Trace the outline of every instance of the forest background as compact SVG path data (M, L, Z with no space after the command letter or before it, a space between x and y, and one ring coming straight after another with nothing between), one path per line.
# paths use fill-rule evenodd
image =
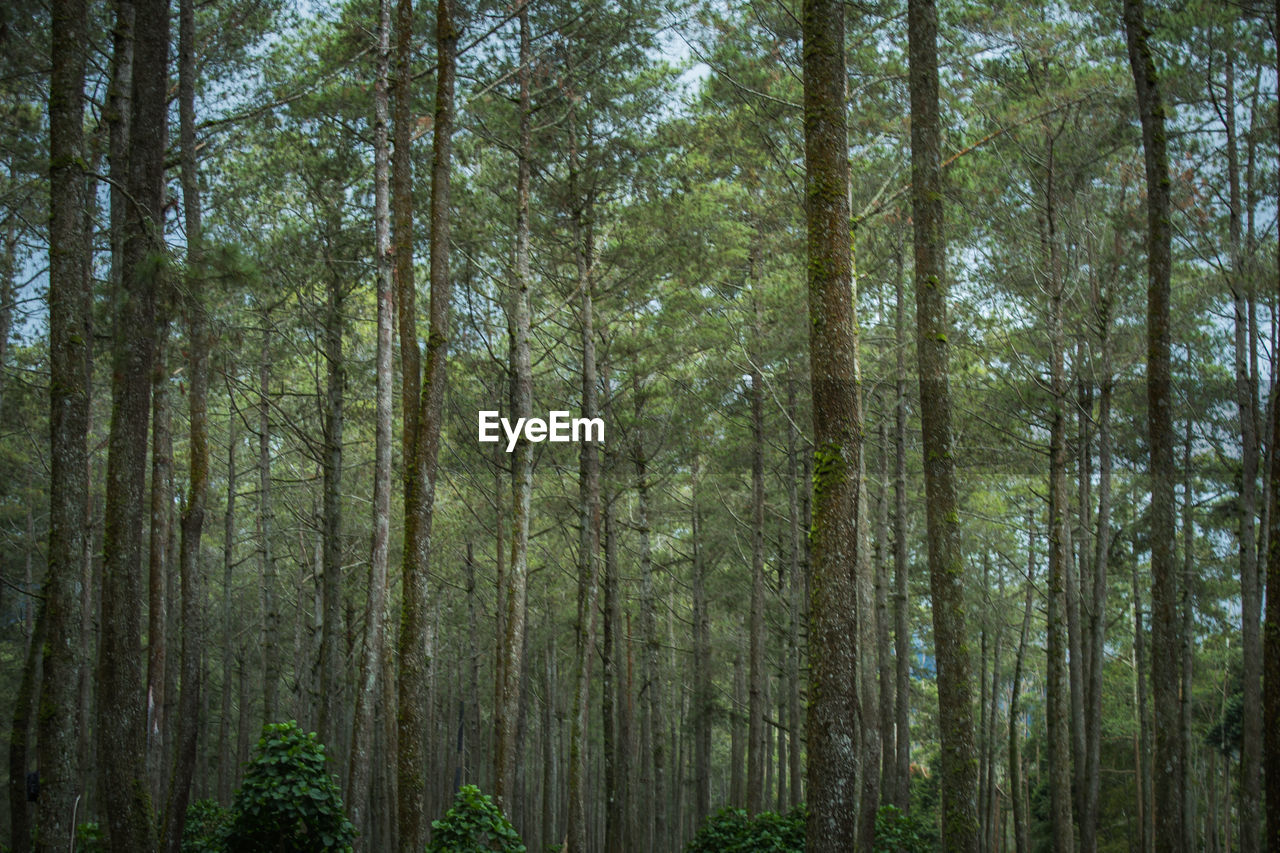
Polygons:
M338 3L55 0L0 8L0 707L9 724L8 804L0 831L15 851L101 830L117 851L178 844L189 799L230 805L264 724L293 719L322 741L364 850L420 849L464 782L493 793L531 849L680 850L721 806L785 812L806 801L808 668L828 650L809 645L813 468L801 6L789 0L729 2ZM969 666L973 849L1198 850L1263 850L1263 571L1276 538L1277 148L1276 9L1251 3L1157 2L1145 10L1167 131L1171 234L1172 469L1152 481L1148 424L1148 183L1124 17L1141 4L1083 0L943 4L937 20L941 149L952 417L965 643L940 649L934 637L919 391L908 46L916 1L843 4L859 411L857 650L860 797L907 813L914 833L946 844L938 673L952 654ZM604 445L479 444L475 413L488 408L513 417L562 409L606 420ZM1153 492L1174 500L1176 534L1153 538ZM1180 755L1174 778L1154 768L1158 748ZM1153 545L1177 561L1173 575L1153 572ZM28 804L27 774L40 767L41 799ZM1170 606L1153 637L1153 593Z

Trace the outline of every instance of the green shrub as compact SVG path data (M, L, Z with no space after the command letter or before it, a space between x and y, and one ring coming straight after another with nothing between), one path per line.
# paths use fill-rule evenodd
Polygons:
M476 786L467 785L460 788L451 807L443 819L432 821L432 840L427 853L480 853L484 851L497 851L501 853L526 853L526 847L515 829L488 795L482 794Z
M324 748L315 734L303 732L294 721L265 725L254 759L248 765L242 785L233 802L225 844L226 849L238 853L315 853L319 851L350 851L355 829L344 813L342 799L335 779L326 773Z
M749 819L743 809L725 808L709 817L686 849L688 853L797 853L804 851L807 815L805 808L802 804L784 815L764 811Z
M76 853L104 853L107 849L105 834L100 824L95 821L81 822L76 826L76 841L75 845Z
M216 800L204 799L193 802L188 806L181 843L181 853L223 853L225 848L223 836L229 825L230 814Z
M934 849L934 840L932 835L915 814L909 815L892 805L884 805L877 811L876 824L875 853L928 853Z

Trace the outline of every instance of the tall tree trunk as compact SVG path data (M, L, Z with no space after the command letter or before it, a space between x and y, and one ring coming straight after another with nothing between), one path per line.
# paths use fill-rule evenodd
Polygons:
M861 392L858 374L856 325L854 315L847 145L844 5L833 0L805 0L803 7L804 98L808 303L815 459L813 520L811 530L810 648L822 650L811 659L807 736L809 817L806 848L814 853L847 849L850 839L860 839L857 807L860 747L858 736L863 720L858 691L858 614L857 573L864 571L857 546L862 483Z
M894 701L896 697L894 681L894 667L890 652L889 575L889 506L890 502L888 416L882 395L878 395L878 486L876 498L875 571L875 604L876 650L878 678L879 722L882 746L879 791L884 802L892 802L896 796L897 783L895 776L897 761Z
M1138 570L1135 552L1131 576L1134 637L1133 655L1135 684L1135 705L1138 718L1138 732L1135 736L1135 758L1139 852L1146 853L1152 848L1152 838L1149 830L1152 821L1151 810L1151 739L1148 725L1146 667L1146 636L1142 624L1142 612Z
M1225 102L1219 108L1225 126L1229 199L1229 283L1233 299L1235 391L1241 441L1242 470L1237 508L1238 553L1241 593L1242 645L1244 674L1241 742L1240 853L1258 853L1261 813L1262 698L1261 694L1262 656L1260 629L1261 607L1258 570L1256 532L1259 447L1254 395L1256 384L1250 370L1251 350L1248 291L1250 286L1244 266L1242 239L1242 203L1235 109L1234 65L1229 48L1225 60Z
M747 816L753 816L762 810L765 778L765 679L765 624L764 531L765 517L764 494L764 453L763 382L758 353L752 353L749 387L752 437L752 563L749 626L748 721L746 795ZM762 332L759 299L760 273L757 240L753 242L748 262L754 312L754 340L758 342Z
M142 0L134 5L137 16L149 24L135 36L128 190L132 199L125 221L121 291L117 299L113 347L112 414L109 432L103 561L102 636L98 662L97 738L100 767L111 771L100 775L101 801L106 817L109 848L120 853L153 849L156 841L145 763L146 735L140 640L141 631L143 502L152 370L157 334L156 301L164 271L158 261L164 250L162 230L169 43L168 0Z
M87 535L89 387L91 373L92 293L87 276L89 261L82 236L88 187L80 165L84 160L83 113L87 34L86 0L55 0L51 9L51 70L49 94L49 163L51 208L49 225L50 473L50 520L47 570L43 587L45 635L37 721L37 758L43 790L37 805L36 851L62 850L74 835L74 814L84 791L77 770L77 703L83 646L81 584Z
M230 802L231 792L239 765L231 749L232 679L234 660L233 644L234 640L232 611L233 605L232 593L236 527L235 514L237 480L236 467L237 429L238 415L233 397L228 393L229 407L227 434L227 452L226 499L223 530L222 646L222 660L221 711L219 725L219 759L218 798L221 803Z
M908 10L910 61L912 177L917 328L930 585L937 661L940 717L942 834L946 851L976 851L978 843L971 676L963 590L964 567L961 546L950 410L948 326L943 219L936 38L937 18L934 0L910 0Z
M1093 302L1101 343L1101 361L1098 415L1098 503L1092 572L1090 645L1087 650L1089 678L1087 686L1086 719L1086 787L1082 820L1082 843L1096 848L1099 814L1104 653L1107 622L1108 574L1111 539L1110 527L1112 463L1111 429L1111 403L1113 391L1110 294L1103 295L1095 276L1093 283Z
M439 0L436 11L437 82L435 103L430 212L430 298L428 335L419 400L406 398L403 405L419 410L412 424L406 417L406 431L412 426L412 453L406 459L405 546L399 656L400 662L397 766L399 838L401 851L417 853L425 846L428 833L425 774L430 733L427 689L432 669L433 653L428 578L438 453L440 441L448 341L450 282L449 265L451 161L458 31L453 12L453 0ZM410 192L407 164L397 165L408 154L411 15L410 0L400 0L397 19L396 152L392 191L399 195ZM412 225L401 217L407 198L396 203L396 255L412 254ZM411 301L402 298L402 347L418 348ZM413 284L404 273L399 283L401 297ZM416 363L401 362L405 374L415 368Z
M621 853L625 848L625 800L626 768L625 748L618 735L620 716L618 688L620 607L618 594L619 574L614 496L610 496L604 503L604 598L602 636L602 719L604 732L605 820L605 850L609 853ZM700 580L697 576L697 557L695 551L694 604L694 643L698 642L698 632ZM699 689L698 663L695 659L694 693Z
M597 553L600 518L600 470L597 446L591 442L583 442L579 454L579 490L578 505L579 525L577 610L575 626L574 696L572 709L568 791L568 822L567 853L585 853L587 846L586 786L589 671L594 643L598 569ZM578 191L580 156L576 122L576 107L571 107L569 120L570 176L572 205L572 235L577 277L582 354L582 417L590 419L598 415L593 296L593 283L595 254L591 205Z
M264 311L262 341L258 374L258 426L257 430L258 450L258 550L263 620L261 648L259 652L262 665L262 721L264 725L278 721L278 688L280 677L280 617L278 601L278 579L272 548L273 507L271 501L270 395L271 363L270 343L271 339L270 316Z
M1057 850L1074 850L1072 762L1074 737L1079 728L1073 724L1073 674L1078 671L1078 655L1075 671L1069 665L1070 629L1071 617L1070 600L1072 596L1069 565L1071 559L1067 519L1068 513L1066 423L1066 384L1064 360L1063 295L1056 230L1056 210L1054 192L1054 136L1046 135L1045 204L1041 228L1042 251L1049 281L1049 310L1051 417L1049 459L1049 571L1047 645L1047 706L1050 812L1053 842Z
M1270 452L1268 470L1268 510L1265 590L1266 608L1263 630L1263 712L1264 716L1263 769L1265 788L1266 821L1264 838L1267 851L1280 850L1280 402L1277 398L1277 390L1280 386L1273 382L1270 398ZM1272 26L1273 38L1280 37L1280 0L1276 0ZM1280 98L1276 104L1277 124L1280 128ZM1280 53L1275 61L1280 74ZM1280 281L1276 281L1277 291L1280 291ZM1270 296L1275 299L1278 293L1273 291Z
M895 306L895 398L894 455L895 459L893 532L894 548L894 637L895 671L896 786L893 796L894 805L905 812L910 808L910 765L911 757L910 714L910 678L909 569L907 553L908 510L906 492L907 477L906 464L907 397L905 312L904 307L902 257L900 248L896 253Z
M370 558L367 577L368 593L359 682L357 686L348 767L347 800L354 826L367 838L370 819L368 791L372 789L373 744L377 739L374 711L378 703L385 630L387 583L390 544L393 363L392 358L394 314L390 222L389 103L391 0L380 0L377 34L377 66L374 91L375 221L375 245L377 314L375 416L375 454ZM363 850L373 849L368 841L358 842Z
M710 813L711 801L711 760L712 732L715 698L712 676L712 658L709 604L706 586L708 569L702 542L703 525L698 493L700 460L695 454L692 464L690 492L691 510L690 544L693 563L692 592L693 596L694 672L693 718L694 740L693 784L695 789L693 814L695 826L700 827Z
M11 727L9 732L8 795L10 810L10 839L13 853L29 853L32 849L32 821L28 804L27 775L29 771L29 748L34 700L38 687L38 670L45 639L45 604L42 599L28 644L18 689L15 695Z
M1030 853L1028 818L1029 806L1024 800L1022 792L1021 723L1020 704L1023 668L1026 654L1034 591L1035 557L1035 530L1034 517L1028 514L1028 556L1024 611L1013 673L1008 722L1008 775L1016 853Z
M517 765L516 730L521 706L529 541L533 464L533 449L523 432L516 444L512 470L512 498L513 522L510 565L500 603L506 607L501 640L500 697L495 712L494 793L497 803L509 812ZM512 305L508 323L511 343L512 382L511 393L513 419L532 417L533 382L530 343L531 314L530 293L531 286L529 209L532 142L531 121L531 39L527 0L521 0L520 12L519 121L519 146L516 190L515 241L513 259Z
M1145 22L1143 0L1124 0L1124 24L1143 135L1148 211L1147 390L1151 496L1152 638L1152 685L1155 715L1154 805L1155 853L1182 850L1182 754L1178 702L1180 659L1175 542L1174 466L1173 451L1170 304L1171 255L1170 180L1163 104Z
M328 769L342 776L342 756L338 748L342 738L344 668L340 645L342 630L343 569L342 532L342 496L345 366L343 348L344 277L333 264L331 239L327 237L324 253L328 270L323 334L326 371L326 387L323 415L321 541L321 621L319 656L320 684L319 737L331 750ZM330 233L336 231L337 223L331 220L327 225Z
M167 775L166 734L170 729L167 712L174 698L165 692L174 675L167 665L167 636L170 619L167 586L171 568L168 564L173 502L173 448L170 407L168 401L168 325L172 299L169 295L162 299L157 311L156 359L151 378L152 398L151 484L149 514L150 520L148 569L146 722L147 762L153 797L159 802L164 795Z
M198 735L202 729L201 701L204 606L200 568L200 553L209 482L209 461L207 405L210 344L204 302L202 217L195 129L195 0L180 0L179 31L179 90L181 179L187 246L187 278L183 308L187 326L189 439L189 479L188 494L181 520L179 563L181 587L181 683L173 762L163 824L163 841L166 853L179 853L197 758Z
M786 668L788 720L790 728L789 771L790 782L789 805L796 808L803 799L802 780L802 716L800 712L800 674L803 651L801 640L801 600L805 587L801 566L803 551L801 537L802 521L799 498L798 445L800 437L797 425L796 381L789 377L787 383L787 461L789 547L788 572L788 647ZM709 617L704 613L707 623L705 629L705 642L709 661L710 634ZM710 762L710 720L704 733L707 738L708 769ZM708 705L710 701L709 673L708 675ZM708 803L709 807L709 783L708 779Z

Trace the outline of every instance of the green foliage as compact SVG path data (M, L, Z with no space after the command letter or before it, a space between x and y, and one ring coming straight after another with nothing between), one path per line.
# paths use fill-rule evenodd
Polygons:
M230 813L216 801L211 799L204 799L193 802L188 806L181 844L181 853L221 853L224 849L224 835L229 828Z
M427 853L478 853L482 851L498 851L502 853L525 853L526 847L515 829L491 798L472 785L464 785L459 789L453 805L443 818L432 822L432 840Z
M242 853L310 853L317 851L350 851L356 829L346 817L336 780L326 773L324 748L314 733L304 733L294 721L265 725L254 759L248 765L242 785L235 798L225 839L226 849Z
M934 849L934 839L926 826L914 813L909 815L892 805L884 805L876 812L875 853L926 853Z
M76 853L104 853L108 849L104 832L99 824L95 820L78 824L76 828Z
M806 808L802 805L783 815L772 812L762 812L750 819L743 809L725 808L709 817L686 849L687 853L797 853L804 850L807 815Z

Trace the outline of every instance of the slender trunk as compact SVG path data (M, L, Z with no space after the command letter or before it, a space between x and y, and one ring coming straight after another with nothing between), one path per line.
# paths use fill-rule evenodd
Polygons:
M765 773L765 734L764 730L765 704L765 640L764 609L765 589L764 566L764 456L763 381L757 352L752 358L749 389L752 435L752 565L749 622L748 727L747 749L746 808L748 816L753 816L763 808ZM753 244L749 259L749 264L754 312L754 340L758 341L762 332L758 290L760 277L757 239Z
M1151 849L1152 838L1149 829L1151 825L1151 797L1152 793L1151 774L1151 738L1148 724L1146 668L1146 638L1142 623L1142 612L1138 570L1135 553L1132 570L1132 581L1134 645L1135 704L1138 717L1138 732L1135 738L1137 813L1139 832L1139 850L1143 853Z
M1170 181L1164 111L1141 0L1124 0L1124 24L1142 128L1147 191L1148 245L1147 385L1151 496L1152 636L1152 684L1155 715L1154 797L1155 853L1182 850L1182 754L1178 704L1180 647L1177 607L1173 444L1170 303L1171 254Z
M1251 349L1248 290L1250 286L1243 258L1241 186L1235 115L1234 64L1229 49L1225 59L1225 101L1220 110L1225 125L1229 195L1229 241L1230 263L1229 280L1234 310L1234 359L1236 400L1240 431L1242 468L1238 506L1238 562L1240 575L1243 667L1243 696L1241 746L1240 847L1242 853L1256 853L1260 849L1262 726L1262 653L1260 631L1261 606L1256 537L1259 432L1256 420L1255 382L1251 370Z
M45 603L41 601L32 634L29 640L18 688L14 700L12 723L9 733L8 798L10 809L10 839L13 853L29 853L32 849L32 825L28 796L29 748L34 698L37 692L38 670L45 637ZM27 602L28 609L33 606L33 602Z
M375 452L371 541L367 583L368 593L361 663L352 727L347 798L353 823L365 838L370 817L366 792L372 789L373 742L377 739L375 709L378 703L383 660L390 539L393 363L392 358L394 314L390 225L390 173L388 133L390 53L391 0L380 0L377 36L377 67L374 92L375 244L377 314L375 414ZM368 842L358 842L364 850L372 849Z
M803 5L804 61L804 95L809 336L815 458L811 543L812 575L809 599L811 648L822 650L811 659L807 737L809 813L806 848L817 853L846 849L850 839L860 839L857 804L863 718L858 681L858 619L870 616L858 613L858 574L866 571L857 546L862 484L862 421L849 223L844 6L832 0L807 0Z
M741 624L739 620L737 642L734 643L733 693L730 711L730 761L731 765L729 803L731 807L740 808L745 800L744 762L746 749L746 735L743 729L744 717L742 709L746 703L746 683L741 646ZM642 760L640 770L642 791L648 787L648 763ZM642 721L641 750L643 755L647 748L646 736Z
M604 768L606 805L605 850L609 853L621 853L625 848L625 799L624 792L626 764L618 732L619 714L617 688L619 663L618 636L620 611L618 591L619 577L614 497L605 500L604 523L604 578L603 639L602 715L604 734ZM694 620L695 644L697 639L699 613L697 568L695 555L695 589ZM696 673L694 691L698 690L698 677Z
M200 553L209 482L209 460L207 407L210 342L206 325L204 298L202 217L195 129L195 0L180 0L179 33L179 86L181 179L187 247L187 278L183 308L186 321L188 362L189 462L188 494L182 516L179 561L182 623L180 661L181 680L173 762L163 824L166 853L179 853L197 758L198 735L201 730L202 652L204 645L204 605L200 572Z
M1050 814L1054 847L1058 850L1074 850L1072 763L1074 738L1079 726L1073 725L1073 685L1078 667L1078 655L1069 655L1076 662L1074 670L1068 663L1071 634L1070 625L1079 619L1071 619L1070 550L1067 523L1068 504L1066 470L1066 385L1064 359L1063 296L1056 231L1056 210L1054 192L1054 138L1048 135L1046 142L1045 204L1041 232L1042 249L1049 279L1049 309L1051 416L1049 459L1049 573L1047 643L1047 725L1048 729Z
M75 833L73 814L84 791L77 769L77 702L82 663L81 648L90 638L83 636L81 584L87 535L89 388L91 374L92 292L86 276L89 265L82 236L87 187L79 163L84 160L83 109L88 15L86 0L56 0L52 5L51 71L49 93L49 170L50 180L49 271L50 435L49 538L44 594L45 648L37 720L37 761L42 777L42 795L37 804L36 851L62 850Z
M229 803L238 765L231 747L232 677L234 660L233 647L234 634L232 588L235 550L236 458L238 414L235 410L234 400L229 397L230 407L227 431L227 485L223 532L222 644L222 659L221 712L219 724L219 761L218 802Z
M451 0L439 0L436 10L437 80L435 106L430 211L430 292L429 325L419 400L405 399L404 408L417 407L412 453L406 460L405 545L399 657L401 665L399 685L398 752L399 843L402 851L416 853L426 845L428 830L425 774L430 736L428 691L434 653L428 581L438 453L440 442L449 329L450 276L449 269L451 162L458 32ZM400 0L397 23L397 51L396 158L407 157L409 112L409 67L412 15L408 0ZM402 251L411 255L411 225L397 216L397 261ZM393 176L393 191L410 192L407 175ZM402 318L402 337L406 328L413 332L411 318ZM402 277L400 288L412 287L407 275ZM401 311L411 311L411 305L402 300ZM416 331L407 340L416 349ZM401 362L406 374L414 365Z
M907 388L905 359L907 345L903 288L902 257L900 249L896 254L895 347L895 400L894 455L895 459L893 531L894 549L894 637L895 671L896 785L892 802L905 812L910 808L910 775L911 747L910 724L910 676L909 569L907 558L908 511L906 493L907 474L906 468Z
M1264 716L1263 769L1265 788L1266 821L1264 838L1267 851L1280 850L1280 402L1276 396L1277 384L1273 383L1270 405L1270 453L1267 473L1268 487L1267 539L1265 592L1266 608L1263 630L1263 712ZM1280 0L1276 0L1275 15L1272 19L1273 37L1280 36ZM1280 127L1280 99L1276 107L1278 123ZM1277 56L1277 70L1280 74L1280 56ZM1278 294L1274 291L1269 296L1274 299Z
M168 728L167 711L174 698L165 693L174 673L167 671L168 597L166 588L171 568L168 563L173 501L173 447L170 410L168 402L168 318L171 299L165 298L158 310L159 327L156 338L156 361L152 374L152 400L151 483L149 513L150 525L148 568L146 721L147 761L153 797L158 802L164 795L167 773L165 749L168 745L164 736Z
M579 525L577 610L575 626L574 695L571 723L568 793L568 820L567 853L585 853L587 846L586 779L589 672L594 642L598 571L597 551L600 520L600 470L597 446L591 442L583 442L579 456L579 488L578 507ZM578 195L579 155L576 122L576 108L571 108L569 121L572 212L572 234L577 276L582 354L582 417L595 418L598 412L593 297L593 284L595 252L590 203Z
M1110 523L1112 466L1111 425L1111 402L1113 393L1111 327L1111 300L1109 295L1101 295L1095 278L1093 299L1101 341L1101 369L1097 427L1098 433L1098 503L1092 572L1090 645L1087 651L1089 672L1086 729L1087 734L1085 762L1088 769L1082 823L1084 842L1095 846L1099 815L1102 717L1103 711L1103 674L1108 588L1108 574L1111 539Z
M319 653L320 684L319 737L332 751L327 767L341 777L343 756L338 748L343 714L343 657L341 653L343 581L342 518L342 496L345 368L343 346L344 277L332 263L332 238L326 237L324 252L328 270L323 334L326 371L326 385L322 427L322 489L320 567L321 618ZM330 221L327 230L334 234L337 223Z
M155 848L155 831L146 768L146 722L141 650L142 555L143 503L152 370L157 334L156 301L165 272L157 262L164 250L162 230L169 42L169 0L138 0L135 14L149 24L134 37L133 110L130 131L130 159L127 184L131 200L125 216L121 282L113 335L112 414L109 432L103 561L102 636L98 661L97 739L100 766L101 798L110 849L122 853Z
M897 759L894 701L896 697L894 681L894 667L890 652L889 575L889 507L890 501L888 419L881 396L877 408L879 412L878 437L879 457L875 547L875 599L876 649L878 676L879 722L882 746L880 788L881 796L885 802L892 802L896 795L897 783L895 776Z
M941 769L940 773L942 834L946 851L975 851L978 845L978 823L975 807L976 770L972 708L971 670L963 595L964 568L961 546L951 419L946 275L945 268L936 39L937 17L933 0L910 0L908 12L912 130L912 203L913 207L917 325L927 529L933 621L937 659L940 718Z
M273 508L271 503L270 388L271 373L270 332L270 317L264 315L262 345L259 364L258 413L257 437L258 441L258 550L263 620L260 656L262 663L262 720L264 725L277 721L278 689L280 674L280 616L278 606L277 574L272 549Z
M1022 777L1020 701L1023 669L1026 653L1033 601L1035 565L1035 531L1034 518L1028 515L1028 560L1024 610L1015 662L1009 707L1008 730L1008 774L1016 853L1029 853L1030 847L1028 820L1028 806L1023 797Z
M802 521L799 503L798 442L800 437L796 422L796 382L790 377L787 382L787 461L789 547L788 572L788 648L786 664L788 721L790 726L789 773L790 780L789 805L794 808L803 801L802 778L802 716L800 712L800 673L803 650L801 644L801 598L804 594L804 582L801 569L803 549L801 538ZM710 641L709 618L703 610L707 623L704 630L708 661ZM707 739L708 769L710 762L710 723L708 719L705 734ZM708 675L708 705L710 701L709 673ZM709 807L709 783L708 779L708 803Z
M694 698L693 716L694 726L694 760L693 781L695 789L694 824L700 828L710 813L711 803L711 754L712 732L715 697L712 681L712 651L710 643L710 615L708 607L706 558L701 543L703 529L700 505L698 499L699 475L699 459L695 456L693 463L691 485L691 544L693 560Z
M521 708L525 622L527 600L528 549L533 471L533 449L523 433L516 444L512 465L512 499L513 521L510 564L500 605L505 607L504 633L501 637L500 700L495 710L494 795L499 805L509 811L517 765L516 730ZM531 317L530 292L531 285L529 207L532 142L531 125L531 39L527 0L522 0L520 11L520 66L518 72L520 96L520 142L516 183L515 242L513 253L512 309L509 318L512 371L512 418L532 417L533 382L530 343Z

